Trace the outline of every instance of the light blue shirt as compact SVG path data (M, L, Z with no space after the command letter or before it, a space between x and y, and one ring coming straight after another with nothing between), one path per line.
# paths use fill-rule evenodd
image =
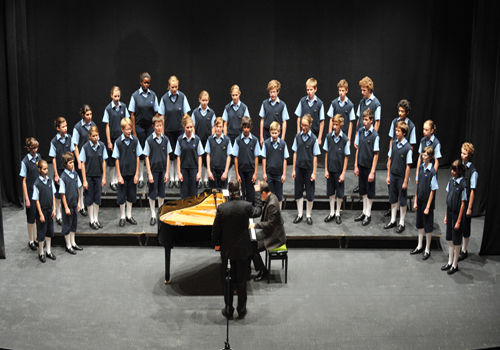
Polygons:
M434 149L434 158L440 158L442 157L441 152L441 145L439 142ZM430 146L434 141L436 136L432 135L431 136L427 141L426 139L426 146ZM423 152L422 145L420 142L418 153L419 152L420 155Z
M119 149L118 149L116 141L115 142L114 148L113 150L112 157L116 159L119 159L120 156ZM123 133L120 138L121 141L125 141L124 142L127 146L130 145L131 140L135 139L134 138L131 134L129 139L126 139ZM136 155L137 157L141 156L143 152L141 146L139 142L138 141L136 151Z
M135 100L132 95L130 100L128 110L133 113L135 113L136 109ZM145 93L142 89L142 86L138 91L143 97L147 98L150 93L151 95L151 92L149 88ZM153 104L155 113L158 112L158 101L156 96Z
M183 109L182 112L184 114L188 113L191 109L186 95L184 95ZM158 113L164 116L165 114L165 106L163 100L164 99L161 99ZM169 90L167 93L168 98L172 100L171 98L172 94ZM179 94L177 92L176 94L177 98L179 98Z
M200 106L195 109L195 110L198 109L198 110L203 117L205 117L206 116L210 109L211 108L207 106L207 107L204 111L201 106L200 104ZM211 126L213 127L216 117L215 111L214 114L211 119ZM194 127L196 124L196 119L193 112L192 116L193 124Z
M406 164L412 164L412 152L411 147L407 154L406 159ZM408 142L406 138L402 138L404 139L400 142L397 142L396 144L398 149L402 148ZM392 153L392 149L393 143L391 143L391 146L388 153L388 157L391 158Z
M240 156L239 155L239 147L236 139L233 146L233 151L232 155L236 157ZM261 152L259 142L256 142L256 146L254 149L254 157L258 157L259 156ZM245 137L243 133L241 135L243 142L245 142L247 145L253 137L254 136L250 133L247 139L246 137Z
M23 178L27 177L27 169L23 161L21 161L21 166L19 176L23 177ZM28 160L34 163L34 164L41 159L41 157L38 153L34 156L32 156L29 152L28 154Z
M84 162L86 162L86 158L85 149L82 145L82 149L80 150L79 157L79 161ZM100 145L98 141L96 145L94 145L89 139L88 143L89 142L93 150L96 151ZM103 160L107 160L108 158L107 150L104 147L103 154Z
M465 187L462 191L461 197L461 201L467 201L467 195ZM460 183L462 181L463 177L461 177L454 180L456 183ZM446 192L449 192L449 181L446 188Z
M371 125L369 130L367 131L364 126L358 130L360 131L358 132L364 132L364 136L368 136L368 134L373 132L374 130L374 129L373 125ZM379 152L379 136L377 135L374 142L374 146L373 147L375 152ZM359 146L359 137L356 137L355 140L355 145L358 146Z
M71 172L67 169L64 170L64 171L70 178L74 179L75 175L76 176L78 180L78 184L77 185L79 189L82 185L81 181L78 175L75 171ZM66 193L65 189L65 185L64 181L60 181L59 184L59 192L60 194L64 194Z
M477 185L478 174L477 171L475 171L471 174L470 183L470 188L472 189L476 189ZM466 167L469 168L470 168L472 164L471 162L467 162Z
M285 103L280 101L281 100L277 97L276 101L273 102L271 98L268 99L268 100L272 106L274 106L278 103L282 103L284 104L284 108L282 114L282 121L286 121L289 120L289 115L287 109L287 107ZM259 113L259 115L262 119L263 118L265 117L264 102L261 106Z
M436 190L439 188L436 175L433 175L432 179L431 180L431 185L430 183L431 190ZM425 169L422 170L425 172L430 172L433 167L431 162L430 164L430 161L426 168L424 164L421 166Z
M32 201L33 200L39 200L39 193L38 189L34 184L33 189ZM47 182L49 178L48 176L46 177L39 176L39 179L44 183L42 184L47 184ZM56 193L56 189L54 185L54 181L52 181L52 193L54 194Z
M300 118L301 116L302 118L302 109L300 101L299 102L295 111L295 115ZM312 107L312 106L317 99L316 94L312 100L310 100L308 96L306 96L306 100L309 106ZM323 120L324 120L324 105L323 103L320 109L319 114L320 121Z
M340 129L339 136L337 136L335 135L335 131L332 131L331 134L335 143L338 143L341 139L344 134L343 133ZM346 145L344 147L344 154L345 156L349 156L350 154L350 143L346 141ZM327 153L329 149L328 141L328 139L326 136L325 138L323 148Z
M216 143L220 144L223 140L225 136L222 133L220 138L218 138L215 133L214 135L210 136L213 137L215 139ZM210 142L206 142L205 151L205 153L209 154L211 153ZM228 142L227 153L227 155L231 155L233 151L232 148L231 142Z
M313 155L316 156L320 155L321 153L317 139L316 140L313 147ZM312 134L312 132L310 129L307 134L304 134L302 130L299 135L301 135L303 141L306 142ZM295 152L297 152L297 145L296 138L294 138L294 142L292 146L292 150Z
M381 106L378 106L374 112L374 120L376 121L381 119ZM375 97L373 93L372 93L369 98L365 100L365 105L368 106L369 106L374 99ZM357 117L361 117L360 113L360 109L359 104L357 110L356 116L357 114Z
M79 132L78 132L75 127L73 130L72 139L72 144L75 145L78 145L80 136ZM86 124L83 119L80 122L82 126L84 126L88 131L90 128L92 123ZM73 149L74 149L74 147L73 145Z
M260 155L265 158L267 157L266 150L266 144L265 141L261 150L261 154ZM273 142L271 137L271 144L275 150L276 149L277 149L279 145L280 141L280 138L278 137L276 142ZM284 159L285 159L289 158L289 154L288 149L286 144L285 142L284 155Z
M52 158L56 157L56 149L53 143L51 142L50 141L49 157L53 157ZM64 144L65 143L67 138L70 138L70 135L66 134L65 134L64 138L58 133L56 136L57 141L61 142L61 144ZM75 143L71 142L70 149L70 151L74 151L74 144Z
M411 131L409 137L410 144L416 144L416 135L415 128L416 130L415 126ZM394 139L395 136L394 123L391 123L390 132L389 130L389 135L391 139ZM402 121L406 123L408 125L409 121L408 117L403 120L401 120L398 116L398 120L396 121Z
M353 121L356 119L354 111L354 106L349 113L349 121ZM331 118L335 117L334 116L332 103L331 105L330 103L330 107L327 113L327 116ZM343 107L349 100L347 96L345 97L345 101L341 101L340 97L338 97L338 100L340 107Z
M234 102L231 102L230 106L232 107L234 111L236 111L240 108L241 104L241 101L239 101L235 106ZM226 110L224 107L224 113L223 111L222 119L227 122L228 120L228 115ZM248 106L243 115L249 117L250 117L249 112Z
M144 156L149 156L150 154L150 147L148 142L145 142L143 153ZM162 140L162 138L156 136L156 133L153 133L153 140L159 144L161 144ZM167 152L169 155L172 151L172 149L169 141L167 139ZM163 136L163 134L160 135Z
M204 151L201 140L198 144L197 151L198 156L200 156L204 154ZM181 154L181 150L179 142L177 140L174 153L176 156L180 156ZM193 132L189 138L188 138L186 134L184 133L182 137L184 139L186 139L189 143L195 136Z
M130 117L128 110L126 107L127 106L120 101L118 106L115 105L113 101L110 102L112 103L108 104L116 111L119 106L122 105L126 108L124 108L125 111L123 116L121 117ZM106 108L105 107L104 114L102 120L103 123L109 123L109 115ZM134 110L135 108L135 100L134 102Z

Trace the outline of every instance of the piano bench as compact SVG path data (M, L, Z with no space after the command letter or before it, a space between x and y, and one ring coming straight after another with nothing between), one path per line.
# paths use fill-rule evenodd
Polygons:
M282 270L284 267L285 271L285 283L287 283L288 258L288 253L287 249L286 244L283 245L279 247L270 250L266 250L266 267L268 271L267 281L270 283L271 261L274 260L281 260L282 264Z

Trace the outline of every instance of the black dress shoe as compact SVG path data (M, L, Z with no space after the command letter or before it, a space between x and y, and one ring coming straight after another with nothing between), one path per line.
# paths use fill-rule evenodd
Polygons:
M416 248L410 252L410 255L414 255L421 254L424 250L424 248Z
M66 248L65 251L70 254L72 255L76 255L77 254L75 250L71 247L70 248Z
M37 250L37 244L36 246L35 242L29 242L28 245L29 248L34 251Z
M303 217L298 215L297 215L293 221L294 224L300 223L302 221Z
M47 262L46 261L46 259L45 254L39 254L39 260L43 263Z
M240 319L240 320L244 319L247 313L247 311L246 306L244 309L240 310L238 310L238 319Z
M457 265L457 267L453 267L453 265L447 272L448 275L452 275L453 274L459 270Z
M328 222L332 221L335 217L335 215L333 215L329 214L326 218L325 216L324 222Z
M442 271L444 271L448 270L453 266L451 265L447 263L448 264L443 265L441 268Z
M56 220L55 220L58 225L62 225L62 219L60 218L56 218Z
M98 221L95 222L95 223L99 229L103 228L103 225Z
M204 182L204 187L207 188L209 188L209 182L207 181Z
M359 187L357 184L353 190L353 193L359 193Z
M356 222L363 221L365 219L365 215L363 213L361 214L353 220Z
M99 228L96 224L95 222L91 222L93 223L89 223L89 227L93 229L94 230L98 230Z
M150 221L150 225L152 226L156 225L156 218L155 217L151 217Z
M398 225L397 230L396 228L396 233L401 233L405 230L405 226L403 225Z
M461 261L467 258L468 256L468 252L466 251L467 252L460 251L460 252L459 256L458 261Z
M307 217L306 219L306 223L309 225L312 225L313 223L312 218L311 217Z
M119 184L113 183L110 185L110 187L113 191L117 191L118 185Z
M168 186L168 188L173 188L174 186L174 182L173 181L169 181Z
M136 220L132 217L128 218L127 216L126 221L133 225L137 225L137 224Z
M86 217L88 214L87 210L84 208L82 208L79 212L82 216Z
M56 260L56 256L52 253L48 253L47 255L46 253L46 257L50 259L55 261Z
M384 214L383 216L386 217L391 217L391 210L390 208L388 209L387 210Z
M120 227L124 227L126 222L126 220L124 219L120 219L119 221L119 225Z
M424 252L422 259L423 260L427 260L430 256L431 255L430 252Z
M371 216L365 216L365 217L362 222L363 227L364 226L368 225L371 221Z
M267 269L263 269L265 270L260 270L254 278L254 282L255 281L257 282L262 280L267 277L268 273L269 273Z
M143 180L139 180L138 182L138 186L139 188L143 188L144 186L144 181Z
M202 181L199 181L197 185L197 188L200 189L201 189L202 185Z
M341 224L342 222L341 216L340 215L336 215L335 218L336 225L337 224Z
M82 248L75 244L75 245L72 246L73 249L78 251L82 251L84 249Z
M178 180L174 182L174 186L177 188L180 188L180 184L179 180Z
M229 313L227 312L226 307L222 309L221 312L224 317L230 320L233 320L233 313L234 311Z
M387 224L384 227L384 229L390 229L396 227L396 222L391 222Z

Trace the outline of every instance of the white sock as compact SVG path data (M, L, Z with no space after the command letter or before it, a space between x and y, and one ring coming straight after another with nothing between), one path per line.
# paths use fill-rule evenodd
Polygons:
M367 198L367 214L366 214L369 218L371 215L371 210L373 202L373 199L371 199Z
M124 203L125 204L120 204L120 217L121 219L125 219L125 208L126 204Z
M113 184L117 184L118 180L117 178L117 174L116 167L112 167L110 168L111 176L111 180L112 178L111 183Z
M423 229L418 229L418 242L417 249L421 249L423 245L424 231Z
M171 165L170 170L170 182L174 182L175 180L176 172L174 168L175 167Z
M429 253L430 252L432 236L432 233L426 233L426 246L425 251Z
M46 237L46 250L47 254L50 254L51 252L51 239L50 237Z
M132 207L133 203L127 201L126 204L126 214L127 218L131 218L132 216Z
M156 216L156 212L155 207L156 201L153 199L149 199L150 208L151 212L151 217L155 218Z
M343 202L343 198L337 198L337 202L336 213L337 216L340 216L340 210L342 202Z
M164 203L164 198L162 198L158 197L158 208L162 208L161 207Z
M363 213L366 217L367 214L367 212L368 200L367 195L363 195L362 197L363 203Z
M395 223L396 222L397 214L397 203L393 203L392 205L391 203L391 223Z
M83 187L82 185L79 189L80 197L80 208L83 209L85 208L84 200L83 191Z
M407 206L400 206L400 225L404 226L405 224L405 218L407 210Z
M335 199L336 199L335 195L333 195L329 197L330 207L330 214L332 217L335 213Z
M99 205L98 205L94 203L93 205L94 209L94 216L95 222L98 222Z
M88 209L88 212L90 223L94 223L95 222L94 215L94 207L92 203L87 209Z
M453 246L449 246L449 253L448 264L451 265L452 265L454 256L454 248Z
M297 206L298 216L301 217L303 216L303 198L300 198L296 200Z
M203 167L203 180L204 182L208 182L208 175L207 168L205 167Z
M139 172L139 176L138 180L140 181L143 181L144 165L144 161L141 160L140 163Z
M76 244L75 236L75 232L70 232L69 234L70 238L70 242L72 246L75 246Z
M34 242L34 241L36 237L36 224L32 224L28 223L27 226L28 234L29 238L29 242Z
M61 219L62 215L61 210L61 200L59 199L55 199L56 211L56 219Z
M66 234L64 237L66 245L67 250L68 249L72 247L70 239L70 234Z
M39 255L43 255L44 253L44 243L46 242L39 242Z
M310 218L311 217L313 205L313 201L306 201L306 217Z

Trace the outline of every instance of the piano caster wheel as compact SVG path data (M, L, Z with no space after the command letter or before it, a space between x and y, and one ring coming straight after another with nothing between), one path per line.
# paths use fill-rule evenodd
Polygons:
M168 280L164 280L164 284L166 285L170 282Z

